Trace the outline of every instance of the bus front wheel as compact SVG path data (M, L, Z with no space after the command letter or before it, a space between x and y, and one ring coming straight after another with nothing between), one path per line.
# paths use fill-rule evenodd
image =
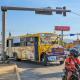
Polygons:
M14 60L19 61L17 54L18 53L13 53L13 56Z

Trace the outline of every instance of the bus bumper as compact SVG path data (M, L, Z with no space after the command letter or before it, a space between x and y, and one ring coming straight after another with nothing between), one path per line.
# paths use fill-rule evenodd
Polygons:
M65 59L66 58L62 55L56 55L58 56L54 55L48 55L47 58L47 62L49 63L53 63L51 64L56 63L63 64Z

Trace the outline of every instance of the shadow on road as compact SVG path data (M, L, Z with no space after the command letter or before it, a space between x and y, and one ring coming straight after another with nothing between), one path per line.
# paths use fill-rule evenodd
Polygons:
M63 72L56 72L43 74L37 72L33 72L33 69L28 69L30 70L24 71L21 73L21 79L24 80L28 79L29 80L56 80L54 79L59 80L57 79L61 80L61 79Z
M15 62L17 61L12 61L17 64L19 68L41 68L50 67L54 66L52 67L59 66L61 65L57 64L50 64L47 66L45 66L40 63L38 63L30 61L22 61L18 62L20 61Z
M48 78L54 78L52 77L61 78L63 73L64 72L58 72L54 73L44 74L40 75L41 78L45 78L43 77Z
M17 64L20 69L24 69L20 72L20 75L21 75L21 80L26 80L27 79L27 80L61 80L62 74L63 74L62 70L61 70L63 65L61 65L61 66L59 65L59 68L58 65L53 64L53 65L44 66L40 64L37 64L33 62L21 61L21 62L12 61ZM55 69L58 68L58 70ZM61 69L60 69L61 68ZM59 71L60 70L60 71Z

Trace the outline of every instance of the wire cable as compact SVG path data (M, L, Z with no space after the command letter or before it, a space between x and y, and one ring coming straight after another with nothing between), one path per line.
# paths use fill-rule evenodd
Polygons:
M77 13L73 11L70 12L78 16L80 16L80 14Z

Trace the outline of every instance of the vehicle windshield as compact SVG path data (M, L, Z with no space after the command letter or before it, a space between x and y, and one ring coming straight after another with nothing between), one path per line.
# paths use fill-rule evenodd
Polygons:
M56 41L57 37L57 35L52 33L44 33L40 34L40 40L42 44L52 44L53 41Z

